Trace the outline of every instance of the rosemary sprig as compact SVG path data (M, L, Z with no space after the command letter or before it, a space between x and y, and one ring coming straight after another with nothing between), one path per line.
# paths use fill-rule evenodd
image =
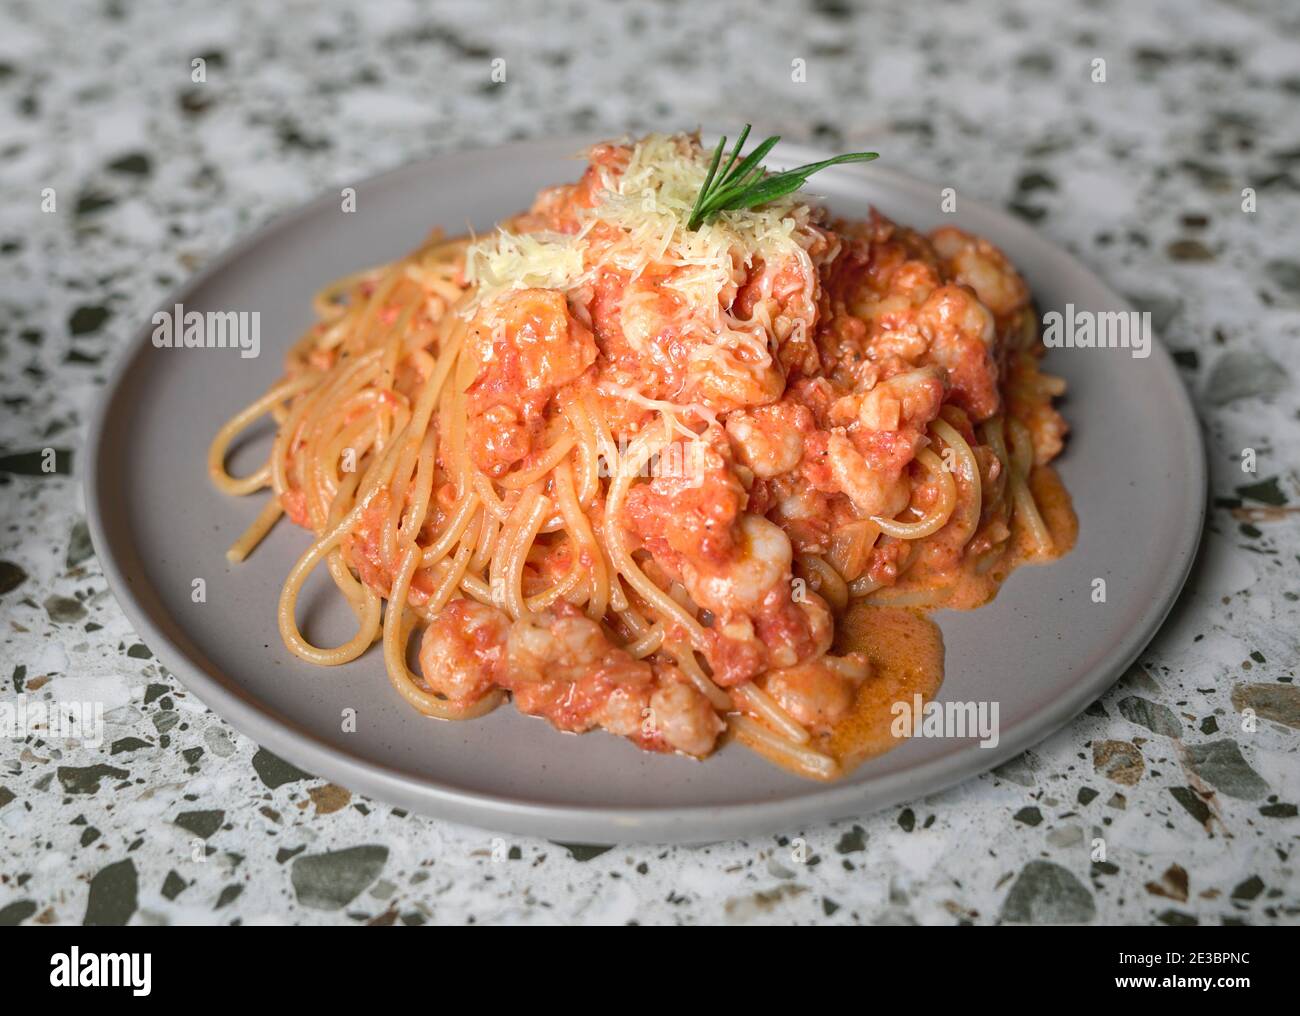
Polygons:
M692 231L713 220L720 212L755 207L801 189L812 174L831 165L848 162L869 161L878 157L878 153L870 152L849 153L768 176L760 162L780 140L779 135L768 138L742 159L741 153L752 126L747 124L740 134L724 167L721 163L728 139L724 136L719 142L713 153L706 179L698 194L686 227Z

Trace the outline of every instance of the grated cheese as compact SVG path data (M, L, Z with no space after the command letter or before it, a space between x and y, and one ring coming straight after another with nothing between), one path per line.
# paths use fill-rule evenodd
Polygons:
M478 303L488 302L509 290L535 288L566 290L574 286L584 270L582 234L571 236L549 232L527 233L513 233L499 228L491 238L473 243L467 250L465 272L467 281L478 286Z
M652 134L633 145L629 161L622 174L606 173L594 207L580 211L585 228L575 235L544 232L518 234L501 229L471 245L467 254L466 278L480 287L480 302L486 302L511 289L538 287L570 290L589 280L597 269L607 264L628 271L635 277L653 263L695 269L669 281L696 310L714 303L730 281L737 282L756 259L803 252L798 229L809 221L811 208L791 194L758 208L723 212L716 220L690 232L685 225L707 174L710 156L685 135ZM598 221L621 227L624 237L604 251L598 264L585 263L585 233Z

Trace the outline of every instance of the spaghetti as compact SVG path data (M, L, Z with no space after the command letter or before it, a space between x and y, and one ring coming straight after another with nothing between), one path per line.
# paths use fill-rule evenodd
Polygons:
M417 711L446 721L480 717L507 700L569 732L605 728L651 750L709 755L723 732L807 777L831 778L844 768L834 735L872 680L873 658L836 641L837 618L857 602L924 607L978 605L1020 560L1046 560L1069 548L1035 500L1066 430L1050 402L1064 387L1037 370L1041 350L1025 285L995 247L952 228L923 237L874 213L866 223L839 223L793 195L689 231L684 223L709 161L692 136L651 136L636 143L597 145L579 183L542 192L532 209L483 239L433 237L404 259L330 283L314 300L319 320L288 353L285 378L217 431L207 463L217 489L238 497L269 488L273 496L227 556L241 562L284 514L315 536L287 576L278 602L278 629L292 654L323 667L355 661L378 641L392 687ZM315 645L300 628L298 603L307 578L322 565L356 616L356 634L332 648ZM225 464L235 438L266 415L278 428L267 463L247 476L231 476ZM418 630L420 674L407 663Z

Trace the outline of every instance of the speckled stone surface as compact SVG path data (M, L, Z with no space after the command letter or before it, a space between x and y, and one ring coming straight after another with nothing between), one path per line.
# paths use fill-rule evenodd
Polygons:
M527 5L316 2L254 3L3 0L0 20L0 701L91 698L105 702L107 734L98 748L40 735L0 739L0 923L867 922L1295 923L1300 912L1300 686L1300 479L1300 254L1300 9L1285 0L1133 4L944 3L860 9L844 0L727 9L723 4ZM436 151L567 132L745 122L795 138L888 151L891 165L1016 210L1149 310L1195 398L1209 445L1214 500L1201 561L1167 626L1126 678L1063 731L1006 766L945 793L852 822L702 848L592 847L512 839L398 812L292 768L230 729L151 660L108 592L87 537L77 476L85 416L114 354L173 285L257 224L329 187ZM206 59L207 82L190 81L193 58ZM56 448L55 473L41 472L43 449ZM506 60L507 82L490 81L495 58ZM1240 469L1245 448L1257 452L1256 474ZM43 189L54 188L57 210L42 213ZM1242 211L1242 188L1254 188L1256 211ZM792 82L793 60L806 61L806 82ZM1106 82L1092 81L1095 59L1106 60Z

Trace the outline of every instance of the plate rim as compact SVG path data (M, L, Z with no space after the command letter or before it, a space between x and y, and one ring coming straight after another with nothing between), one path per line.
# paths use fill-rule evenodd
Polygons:
M870 814L900 802L934 794L978 776L1053 735L1114 683L1148 646L1177 603L1201 547L1208 497L1206 447L1192 400L1167 347L1157 338L1152 358L1177 393L1177 431L1185 436L1190 483L1197 499L1195 511L1180 513L1175 562L1161 588L1160 607L1108 648L1086 679L1001 734L997 747L983 750L978 770L971 772L969 752L958 751L863 783L832 783L775 799L728 804L637 807L547 803L473 791L407 774L381 763L360 758L277 716L274 709L254 696L242 697L215 680L163 631L135 593L105 527L102 464L108 415L128 370L150 341L149 316L118 351L86 422L80 477L91 539L110 591L133 627L162 664L207 707L254 742L315 775L325 777L390 804L441 819L489 830L592 843L706 843ZM336 187L267 220L226 247L196 273L175 287L158 307L172 307L275 234L336 204ZM463 148L432 153L346 185L359 187L393 183L462 157L493 153L507 157L543 147L551 151L570 145L575 153L594 142L590 137L531 138L496 146ZM999 227L1049 249L1075 272L1082 273L1119 309L1133 305L1070 251L993 204L964 197L963 204L1000 220ZM870 168L846 164L832 168L837 177L867 175L891 188L934 195L938 186L908 174L872 163ZM784 145L780 162L827 157L815 145Z

